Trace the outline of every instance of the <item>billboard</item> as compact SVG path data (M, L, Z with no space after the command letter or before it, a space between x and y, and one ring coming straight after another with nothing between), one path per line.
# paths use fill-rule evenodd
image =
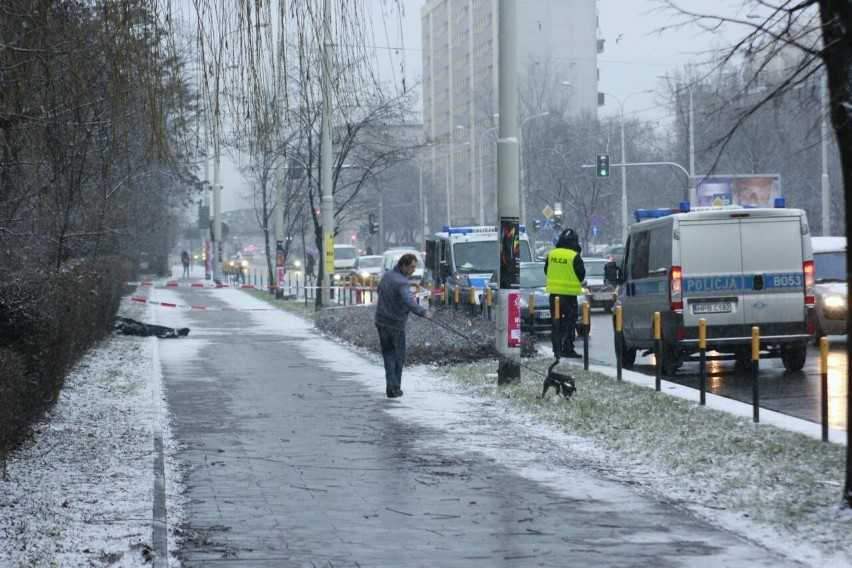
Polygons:
M774 207L775 199L781 197L780 184L780 174L764 174L762 175L743 175L709 176L696 178L695 183L696 206L717 206L734 204L746 206L761 207Z

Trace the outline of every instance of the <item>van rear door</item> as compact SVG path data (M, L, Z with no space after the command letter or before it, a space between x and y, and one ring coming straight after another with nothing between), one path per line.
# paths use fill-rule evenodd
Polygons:
M805 316L804 301L803 249L800 217L796 215L762 217L758 215L738 216L696 221L683 221L680 225L684 299L684 327L696 329L700 318L706 319L708 339L719 338L741 343L749 340L752 326L760 326L761 337L803 333Z
M745 320L741 303L743 263L741 251L741 234L739 220L727 218L681 220L679 224L680 260L683 276L683 320L685 328L697 328L701 317L706 320L708 337L742 336Z
M805 332L805 306L803 265L806 254L803 243L801 217L792 215L788 217L748 218L740 220L744 274L751 285L746 287L743 300L743 313L747 326L759 326L761 337L780 335L800 334Z

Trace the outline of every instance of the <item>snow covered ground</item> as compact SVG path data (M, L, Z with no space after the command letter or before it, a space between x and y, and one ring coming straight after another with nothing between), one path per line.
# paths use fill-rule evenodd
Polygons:
M634 484L638 490L665 499L717 524L812 567L852 566L852 513L841 501L845 462L845 434L833 433L836 443L824 444L814 439L817 426L764 412L761 425L752 425L750 408L712 396L706 409L678 397L695 395L665 383L665 397L653 392L652 379L626 372L622 384L603 374L587 374L575 366L580 390L573 401L539 400L539 381L498 389L487 375L497 368L493 363L457 366L449 374L445 368L420 366L405 370L406 417L434 426L449 422L461 398L469 412L496 413L509 432L515 427L539 433L543 441L556 436L601 465L602 474ZM0 482L0 566L140 566L152 559L154 435L161 434L165 448L170 551L174 551L182 510L180 475L160 381L156 339L115 336L91 352L68 378L59 403L29 444L9 462L9 480ZM350 354L328 362L349 372L363 368L364 384L381 392L375 381L378 360L371 354ZM210 291L234 307L255 308L261 301L237 290ZM145 321L157 321L156 308L125 301L120 313ZM263 325L292 325L290 317L268 319L261 312L251 317L264 318ZM180 310L172 310L173 321L159 323L179 325ZM158 300L170 300L169 291L157 291ZM553 472L531 472L527 474L552 478ZM544 368L548 360L524 362ZM546 444L528 451L549 451ZM596 369L611 375L613 369Z

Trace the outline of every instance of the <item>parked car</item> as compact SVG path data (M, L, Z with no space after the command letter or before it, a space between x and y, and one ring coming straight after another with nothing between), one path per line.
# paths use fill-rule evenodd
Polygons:
M521 313L521 332L551 332L552 319L549 303L549 295L546 291L546 275L544 271L544 262L520 262L519 291L520 295L519 302ZM487 286L492 289L492 303L497 304L499 286L498 273L494 272ZM583 337L582 318L582 305L586 298L581 294L578 298L577 335ZM533 303L533 312L531 315L529 307L531 294Z
M382 263L383 257L380 255L363 255L356 258L353 266L350 272L350 276L356 276L361 284L369 284L371 278L374 284L377 283L382 274Z
M847 333L847 321L848 317L846 255L847 241L846 237L811 237L813 251L814 269L815 276L816 328L815 340L818 342L820 338L826 335L839 335Z
M589 303L590 308L602 308L608 313L613 309L615 302L615 286L605 283L604 278L604 267L609 260L605 258L583 258L586 271L586 277L583 286L583 291L586 299Z
M617 266L621 266L622 262L625 252L625 245L621 244L616 244L609 247L606 257L609 261L615 262Z

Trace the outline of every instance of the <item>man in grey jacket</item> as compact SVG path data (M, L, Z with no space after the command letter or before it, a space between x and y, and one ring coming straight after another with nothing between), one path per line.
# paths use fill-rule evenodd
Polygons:
M411 291L409 278L416 268L418 258L413 254L409 253L402 256L394 267L382 276L378 289L378 300L376 309L375 322L378 331L386 378L386 394L388 398L395 398L403 395L401 388L401 377L405 359L406 340L405 331L410 311L431 320L432 312L419 305Z

